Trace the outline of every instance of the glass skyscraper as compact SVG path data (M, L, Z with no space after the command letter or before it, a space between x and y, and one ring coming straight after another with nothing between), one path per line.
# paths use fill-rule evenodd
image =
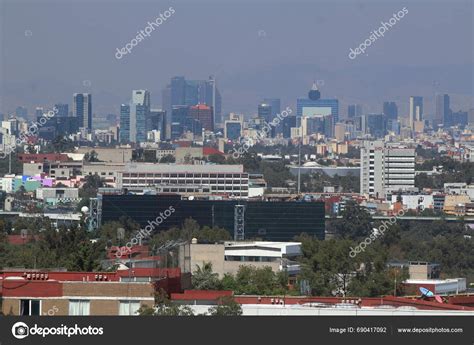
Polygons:
M147 119L150 114L150 93L146 90L133 90L132 95L132 99L129 105L121 105L121 114L120 118L121 122L120 131L120 138L121 142L132 142L134 143L146 141Z
M209 80L187 80L182 76L172 77L169 85L162 91L163 104L163 108L167 113L167 119L168 123L174 122L172 115L173 107L178 106L195 106L199 104L205 104L213 109L213 122L222 122L221 105L221 96L217 88L214 89L214 80L210 78ZM171 139L171 125L167 130L166 137Z
M92 128L92 98L91 94L87 93L75 93L73 96L73 116L77 118L78 124L80 128L86 128L89 132Z

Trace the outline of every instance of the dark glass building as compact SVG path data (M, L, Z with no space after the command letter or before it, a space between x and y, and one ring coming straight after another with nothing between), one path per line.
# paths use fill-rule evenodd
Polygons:
M387 101L383 103L383 114L388 118L386 119L395 120L398 118L398 108L395 102L393 102Z
M92 127L92 98L91 94L87 93L75 93L73 96L73 116L78 118L78 124L80 128L85 128L91 131Z
M288 116L284 118L283 117L282 126L282 133L284 138L291 138L291 128L294 127L292 128L296 127L297 123L296 116Z
M245 239L260 239L272 241L291 241L296 236L305 233L321 240L325 239L325 211L323 202L272 202L250 201L188 200L183 200L177 195L102 195L101 222L116 221L123 217L131 218L143 228L150 222L155 220L160 214L171 206L176 210L154 231L166 230L174 226L179 228L187 217L196 220L201 226L220 227L225 229L234 235L234 219L237 205L245 205L244 222L244 229Z
M386 116L383 114L369 114L366 116L366 120L367 128L371 135L375 137L376 138L381 138L387 134L387 129L386 131L387 125Z

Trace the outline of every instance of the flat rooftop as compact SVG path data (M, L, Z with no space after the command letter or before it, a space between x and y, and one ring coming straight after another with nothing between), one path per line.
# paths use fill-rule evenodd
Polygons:
M243 165L201 165L179 164L165 164L143 163L127 163L124 167L123 172L166 173L187 173L185 172L194 173L244 173Z

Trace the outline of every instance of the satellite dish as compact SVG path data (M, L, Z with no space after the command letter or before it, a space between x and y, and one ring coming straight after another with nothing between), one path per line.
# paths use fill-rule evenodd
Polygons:
M434 297L434 293L427 289L423 287L420 287L419 289L422 295L422 296L429 297Z
M89 212L89 208L87 206L83 206L81 209L81 212L85 214Z
M193 197L192 195L188 197L188 200L194 200L194 195Z

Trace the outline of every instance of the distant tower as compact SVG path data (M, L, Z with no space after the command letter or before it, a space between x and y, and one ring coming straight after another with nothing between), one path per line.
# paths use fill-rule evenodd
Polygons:
M316 82L314 82L312 87L308 94L308 98L311 100L315 100L315 101L320 99L321 95L316 84Z
M74 93L73 98L73 116L76 117L80 128L85 128L91 131L92 127L92 98L90 93Z

